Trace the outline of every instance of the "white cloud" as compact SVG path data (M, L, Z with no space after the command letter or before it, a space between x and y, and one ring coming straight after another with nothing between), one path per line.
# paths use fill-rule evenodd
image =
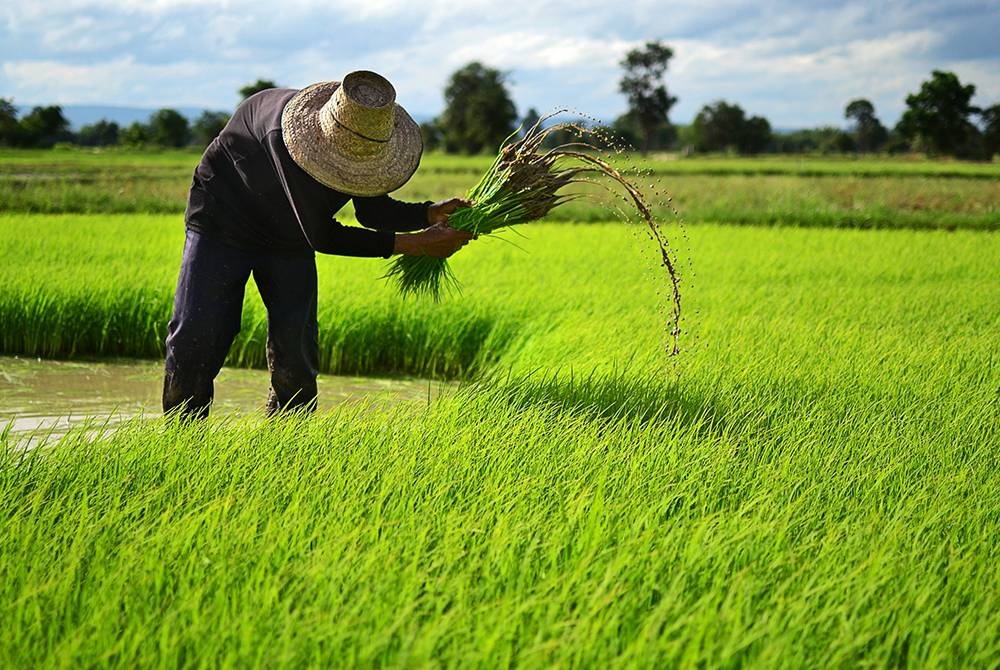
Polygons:
M950 69L978 86L980 105L1000 102L1000 56L987 46L1000 21L982 2L906 0L875 4L854 0L834 4L798 3L787 0L634 0L626 4L593 0L464 0L324 0L284 0L278 9L272 0L224 0L206 5L203 0L52 0L4 4L0 11L0 95L31 103L103 102L108 104L197 106L224 109L236 104L236 88L261 76L292 87L337 77L353 69L370 68L384 73L395 83L401 102L417 113L437 113L449 74L473 59L510 73L510 86L520 110L570 105L606 118L621 112L625 104L616 87L624 52L650 39L661 39L675 50L666 85L680 100L671 117L682 123L690 119L701 106L721 98L739 104L749 113L767 116L775 126L842 124L842 107L853 97L869 97L886 123L895 122L907 93L917 90L933 69Z
M566 36L554 29L549 32L538 30L520 30L508 33L492 34L486 29L465 36L460 42L462 46L449 53L447 57L452 64L459 64L474 60L484 60L497 67L505 69L540 70L558 70L568 68L600 67L616 63L628 49L633 47L636 43L617 39L602 39L585 36Z
M129 101L121 104L135 104L152 107L167 106L198 106L197 94L187 96L179 95L176 85L165 91L160 82L171 81L197 82L203 66L200 62L184 61L162 65L139 64L129 55L116 60L88 65L70 65L56 61L37 61L5 62L2 67L3 74L21 92L20 99L53 104L88 103L94 104L120 100Z
M906 91L914 91L929 74L926 54L939 43L939 36L928 30L888 34L875 39L857 39L810 50L799 48L796 37L765 39L730 45L699 41L678 42L671 89L682 94L677 116L691 118L702 105L721 99L738 103L749 113L767 116L776 126L796 126L820 123L837 125L843 123L842 110L852 98L866 97L872 100L884 119L895 119L901 111Z

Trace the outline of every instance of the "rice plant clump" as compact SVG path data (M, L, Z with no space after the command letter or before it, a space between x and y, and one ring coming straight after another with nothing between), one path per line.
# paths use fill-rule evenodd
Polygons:
M680 280L666 240L653 216L651 208L641 190L620 171L599 155L601 150L594 140L607 139L600 130L587 128L575 123L557 123L546 127L542 124L553 115L541 119L519 139L508 137L502 145L494 162L467 194L473 206L460 209L449 215L449 227L479 235L489 235L510 227L544 218L554 207L579 197L581 193L563 193L563 188L576 183L597 183L612 192L619 188L625 191L623 199L630 204L657 244L670 280L671 314L668 329L671 336L671 356L679 352L678 340L680 332ZM444 292L458 290L459 284L446 259L424 256L400 256L393 260L385 277L393 281L403 295L425 295L439 301ZM542 146L548 136L559 131L569 131L577 136L577 141L561 144L546 150Z

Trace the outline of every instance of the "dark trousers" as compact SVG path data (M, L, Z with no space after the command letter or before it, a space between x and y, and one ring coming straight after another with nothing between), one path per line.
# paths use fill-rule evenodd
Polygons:
M186 237L172 316L168 329L163 396L163 412L179 412L183 418L206 418L214 395L214 381L240 328L245 285L252 274L265 306L268 318L267 361L271 376L271 385L266 404L268 414L287 409L315 409L318 359L317 278L314 257L283 257L241 250L188 229Z

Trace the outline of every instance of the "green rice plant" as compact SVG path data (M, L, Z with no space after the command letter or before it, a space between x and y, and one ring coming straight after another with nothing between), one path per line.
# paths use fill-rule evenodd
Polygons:
M601 129L589 129L574 123L558 123L546 127L542 124L550 117L545 117L525 132L523 137L513 141L513 134L503 143L494 162L467 195L473 206L457 210L449 218L449 226L478 235L490 235L517 225L542 219L555 207L579 197L583 193L564 193L563 189L572 184L596 184L612 192L617 185L625 192L624 200L632 206L658 246L662 263L670 277L672 355L679 352L678 340L681 305L679 286L680 280L666 239L660 229L647 198L632 180L599 155L601 150L592 140L614 143ZM438 302L444 292L458 289L458 283L446 259L424 256L399 256L392 262L386 275L403 295L426 295ZM542 145L551 134L572 131L579 140L543 150ZM620 217L629 218L621 209L616 209Z
M383 374L467 378L492 367L531 369L573 367L579 374L618 361L662 362L667 304L656 248L618 223L573 225L539 222L523 228L531 254L491 237L469 246L451 262L465 282L462 301L404 300L391 285L380 281L384 260L318 256L321 372L357 375ZM795 370L846 337L860 354L895 355L882 344L890 328L899 330L898 351L913 356L906 339L916 342L961 342L954 337L966 329L987 340L996 330L1000 236L969 231L943 232L740 227L708 225L691 226L681 256L692 259L685 292L684 355L673 360L684 369L707 345L720 366L772 377L778 369ZM183 243L183 222L176 216L64 216L0 214L0 349L7 355L71 358L101 356L160 357ZM247 292L243 328L231 353L229 365L263 367L267 317L251 282ZM760 343L773 341L792 351L805 352L789 364ZM925 349L932 360L944 360L956 352ZM864 370L851 362L844 370ZM710 318L724 311L726 321Z
M654 282L655 262L635 263L636 240L616 224L573 226L539 223L524 232L536 242L530 255L488 239L454 258L455 271L468 278L463 307L404 300L378 279L381 259L319 258L322 342L342 337L342 359L417 371L420 359L443 361L466 338L455 324L462 311L493 319L516 313L514 345L486 345L494 357L491 374L435 399L382 408L356 404L308 419L213 418L203 427L140 419L108 432L99 421L44 449L20 450L17 432L0 428L0 594L4 606L0 667L755 667L993 667L1000 656L998 609L1000 367L995 338L1000 326L1000 236L980 233L697 226L688 231L697 274L685 294L692 342L665 366ZM53 310L67 313L47 330L69 332L109 322L127 303L101 300L77 315L80 297L123 283L170 294L183 236L179 217L4 217L0 218L0 298L39 284L36 306L19 321L0 311L0 331L14 335ZM376 358L394 347L409 352L407 361Z
M541 153L537 150L549 132L569 125L559 124L544 131L540 121L520 139L513 141L514 133L505 140L492 164L466 195L472 206L458 210L449 217L449 227L479 235L488 235L512 226L540 219L556 206L571 197L558 193L562 188L577 181L585 169L578 167L563 168L560 159L567 155L565 146ZM428 295L438 301L444 291L458 288L458 283L446 259L424 256L400 256L392 262L386 277L392 279L403 295Z
M555 382L549 374L465 387L426 406L419 402L381 409L360 404L309 420L217 419L192 428L161 420L135 420L108 432L98 422L46 448L25 452L0 434L0 596L5 604L0 654L1 667L672 667L991 667L1000 652L996 571L1000 477L994 449L998 416L993 387L956 382L954 359L922 368L939 388L955 389L932 403L912 396L896 379L902 370L874 348L860 359L879 391L873 402L864 386L824 387L825 366L814 359L804 388L706 364L677 387L608 374ZM828 357L842 363L854 356L852 347L839 347ZM989 360L985 338L965 354ZM749 341L774 352L776 343ZM995 382L996 363L985 372Z
M472 207L459 209L449 217L449 227L479 235L489 235L513 226L538 220L546 216L552 209L582 195L564 193L563 189L571 184L591 182L596 175L609 177L623 186L633 197L640 212L649 213L641 193L618 171L605 161L582 150L597 149L594 145L582 141L542 150L543 141L554 132L570 130L582 135L595 132L571 123L560 123L544 128L542 119L527 131L522 138L513 141L514 133L505 140L492 164L466 195ZM423 256L400 256L392 262L387 275L404 295L428 295L438 301L444 291L458 288L458 283L446 259Z
M675 206L687 224L710 223L812 227L1000 230L1000 164L863 157L851 159L813 156L741 158L698 157L684 158L661 154L633 155L621 156L639 170L669 181L672 203L649 203L657 220L671 220ZM193 151L81 150L25 150L0 148L0 211L32 213L182 213L198 153ZM424 157L417 173L393 196L408 201L441 200L464 191L486 171L495 157L428 154ZM610 220L604 198L579 197L547 213L546 221L597 223ZM574 185L571 190L600 194L600 185ZM350 219L349 208L337 216Z
M0 308L0 354L63 359L94 357L162 358L183 241L184 223L177 216L67 215L0 215ZM357 375L414 375L427 378L462 378L491 365L515 338L523 318L523 309L448 305L441 307L402 301L377 279L382 259L359 259L331 256L318 258L324 288L319 303L321 372ZM248 282L241 329L226 362L233 366L266 368L267 316L253 282Z

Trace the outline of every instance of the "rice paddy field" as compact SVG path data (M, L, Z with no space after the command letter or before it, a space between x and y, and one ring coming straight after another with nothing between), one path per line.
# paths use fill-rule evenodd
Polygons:
M439 303L400 298L384 279L387 260L320 257L320 313L322 373L455 381L433 398L328 407L313 417L218 416L197 427L143 415L110 428L95 421L34 449L9 425L0 434L0 667L698 667L1000 667L1000 166L922 161L646 158L685 222L663 218L683 275L682 354L668 358L668 288L657 251L640 229L612 220L601 207L576 203L504 240L480 238L450 261L464 289ZM183 240L182 201L196 155L56 152L0 155L0 355L63 360L159 359ZM401 198L456 196L473 183L490 159L429 156ZM262 367L266 316L251 285L230 366Z

